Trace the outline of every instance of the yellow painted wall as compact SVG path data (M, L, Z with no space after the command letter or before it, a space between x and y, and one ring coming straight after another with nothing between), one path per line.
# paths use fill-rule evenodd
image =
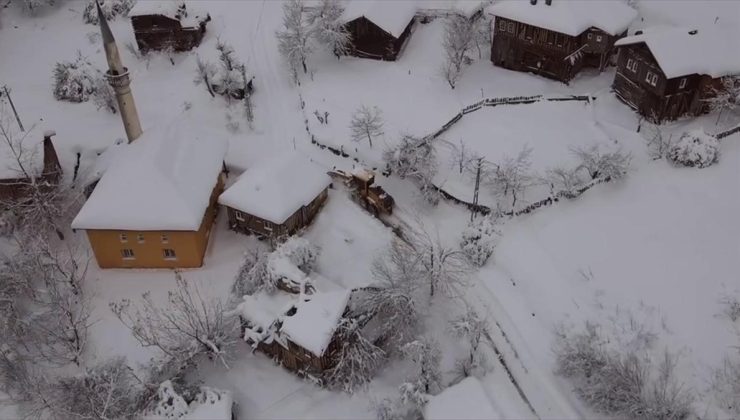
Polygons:
M215 201L223 189L223 175L220 175L218 182L212 193L210 205L205 214L198 231L142 231L120 230L87 230L87 235L98 265L102 268L192 268L202 266L212 226L218 209ZM176 257L171 259L165 258L164 249L174 250ZM134 258L124 258L123 249L133 250ZM125 242L120 236L125 234Z

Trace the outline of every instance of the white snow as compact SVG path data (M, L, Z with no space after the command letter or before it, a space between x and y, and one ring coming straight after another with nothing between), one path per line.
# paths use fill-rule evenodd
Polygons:
M423 413L425 420L451 420L455 419L478 420L488 420L492 419L503 418L499 411L495 409L480 381L474 377L468 377L457 384L449 387L436 396L432 396L424 408Z
M297 153L285 152L275 158L262 161L240 175L236 182L225 190L219 198L219 203L280 225L297 210L313 201L319 194L331 184L331 180L325 170Z
M196 27L200 22L206 18L208 13L191 7L192 2L185 2L181 0L139 0L134 6L128 14L131 17L137 16L160 15L167 17L171 19L180 21L183 27ZM178 18L178 8L184 4L187 12L187 16L182 16Z
M330 343L349 299L350 291L346 290L318 293L308 296L305 300L297 304L296 313L292 316L288 316L284 319L281 331L293 342L310 351L317 356L322 356Z
M106 171L97 186L72 223L73 229L156 230L178 230L193 231L199 228L222 167L227 147L226 142L219 133L206 130L200 125L189 124L188 114L168 123L147 129L143 135L125 148Z
M350 0L347 4L343 16L347 22L351 21L363 16L390 34L397 38L402 34L404 30L415 16L419 3L414 0L396 0L392 1L382 0Z
M183 417L180 418L183 420L232 420L233 395L231 391L203 387L194 401L189 404L189 412Z
M740 73L740 26L726 24L717 24L698 27L647 28L643 30L643 34L626 37L617 41L615 46L624 46L645 43L657 61L661 69L669 79L693 74L708 75L713 78Z
M572 0L553 0L551 5L546 5L544 0L538 0L534 6L527 0L506 0L495 3L486 10L490 14L521 22L573 36L578 36L591 27L595 27L611 35L616 35L624 32L637 15L637 11L630 7L623 0L604 0L594 1Z

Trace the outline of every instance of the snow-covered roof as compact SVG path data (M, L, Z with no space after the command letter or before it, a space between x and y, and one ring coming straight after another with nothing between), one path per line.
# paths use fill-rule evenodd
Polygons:
M180 0L138 0L129 13L129 17L153 15L161 15L175 20L179 20L184 27L196 26L207 17L208 13L204 11L191 7L191 3ZM179 9L184 3L187 16L179 16Z
M425 420L443 420L456 419L479 420L487 420L501 418L503 417L493 406L482 385L479 380L474 377L469 377L456 384L444 390L439 394L430 398L423 411L423 416Z
M539 0L533 5L528 0L505 0L493 4L486 10L490 14L573 36L578 36L591 27L595 27L611 35L616 35L624 32L637 15L637 11L629 6L622 0L552 0L551 5L547 5L544 0Z
M167 124L146 130L140 138L123 148L105 172L89 198L72 222L72 227L76 229L151 230L171 230L194 231L199 228L222 167L227 148L227 141L217 133L212 133L201 126L190 123L188 118L181 118Z
M693 74L705 74L714 78L732 74L740 73L740 28L733 25L713 25L699 28L678 27L649 29L643 30L643 34L626 37L616 42L615 46L622 46L645 43L667 77L672 78Z
M93 182L99 180L105 172L122 154L122 152L126 147L128 143L123 139L119 138L111 145L101 151L97 151L97 156L92 164L86 174L86 182Z
M329 345L348 302L350 294L349 289L315 294L306 296L306 300L299 302L296 306L296 311L294 315L285 317L280 332L287 336L290 340L318 356L322 356Z
M374 23L387 32L395 37L399 37L414 17L419 6L418 2L414 0L351 0L346 3L344 14L344 19L348 22L363 16Z
M330 185L331 181L325 170L297 153L288 153L262 162L246 171L238 178L236 182L224 191L219 198L219 203L277 224L282 224L298 209L314 200L322 191Z
M0 142L0 179L5 179L24 178L25 176L20 165L24 166L25 170L33 174L39 174L43 167L44 154L43 147L43 138L37 133L32 133L23 139L21 143L15 144L11 147L7 142ZM21 163L17 162L20 158Z

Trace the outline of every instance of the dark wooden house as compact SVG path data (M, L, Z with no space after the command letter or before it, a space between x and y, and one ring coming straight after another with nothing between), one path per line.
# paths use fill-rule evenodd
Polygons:
M688 115L698 115L709 111L708 100L723 89L722 77L740 73L740 31L736 28L715 26L698 29L679 28L638 31L635 35L616 42L619 52L613 88L618 98L650 121L657 122L672 120Z
M137 2L129 14L139 50L145 52L152 50L162 50L187 51L199 45L206 31L206 25L211 19L208 13L197 11L186 6L185 2L172 0L147 0Z
M51 137L55 135L52 130L44 133L43 142L30 148L24 149L25 155L18 156L8 150L4 157L4 167L0 168L0 202L8 203L19 200L23 200L31 191L31 186L33 182L43 188L55 188L62 174L62 169L54 146ZM23 164L23 170L19 166Z
M414 27L417 4L411 1L363 0L361 1L353 1L348 4L344 14L346 22L345 26L351 37L350 54L359 57L390 61L396 60L407 42Z
M487 10L493 17L491 60L494 65L513 70L530 72L567 83L584 67L592 67L603 71L611 62L615 41L626 34L626 28L636 16L636 11L620 1L609 0L597 1L553 0L511 0L497 3Z
M226 208L230 228L238 232L274 239L288 236L309 225L318 213L328 197L328 189L332 181L324 170L299 155L291 154L266 161L244 172L219 198L219 203Z

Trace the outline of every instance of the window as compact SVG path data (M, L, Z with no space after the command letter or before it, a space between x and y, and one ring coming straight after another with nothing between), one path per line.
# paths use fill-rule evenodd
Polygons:
M508 25L508 32L513 34L515 31L515 26L514 22L509 22Z
M598 42L602 42L603 37L601 36L603 35L597 35L596 37L596 41Z
M143 243L145 242L145 238L143 233L138 233L137 236L137 242L139 243Z
M627 68L633 72L633 73L637 73L637 61L633 59L629 58L627 61Z
M687 83L687 79L686 78L682 78L679 83L679 89L681 89L685 88Z
M161 242L166 244L167 243L169 242L169 239L167 234L163 233L162 235L161 233Z
M501 20L499 22L499 30L505 32L507 28L507 25L505 21Z
M136 258L132 249L121 249L121 254L123 259L126 260L132 260Z
M242 222L246 221L245 220L243 213L241 211L235 210L234 212L236 220Z
M176 258L176 254L174 249L163 249L163 255L165 260L175 260Z
M125 233L120 233L119 236L120 242L124 242L123 243L127 242L127 234Z
M658 75L648 70L645 81L648 83L653 86L657 86L658 76Z
M588 33L587 35L587 39L590 40L593 38L593 34L592 33Z

